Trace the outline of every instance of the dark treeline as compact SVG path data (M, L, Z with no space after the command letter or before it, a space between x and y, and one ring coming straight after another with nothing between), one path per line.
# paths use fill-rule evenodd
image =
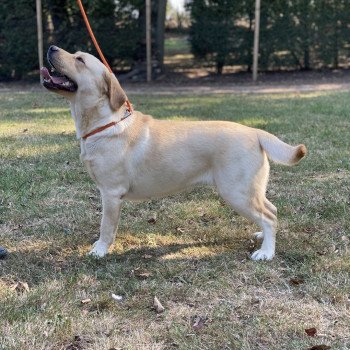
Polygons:
M345 62L349 56L350 44L350 0L261 0L261 18L259 70L288 68L297 69L307 69L325 67L337 68L340 64ZM252 51L253 41L255 0L193 0L188 5L191 15L192 26L190 32L192 51L196 56L208 59L215 63L219 74L224 65L244 65L249 71L252 64Z
M262 0L259 69L308 69L324 67L336 68L346 61L349 55L350 43L350 7L349 0ZM188 31L193 54L197 57L216 66L219 74L225 65L240 65L246 70L251 70L254 22L254 8L255 0L186 0L192 23ZM145 0L85 0L84 4L96 36L109 62L119 69L143 64L145 57ZM0 79L19 79L37 70L37 46L35 1L21 0L1 0L0 5ZM53 43L70 51L83 50L96 54L89 39L87 32L75 0L43 0L44 50ZM153 56L160 69L162 68L164 44L164 31L166 0L152 0L152 44Z
M143 61L145 56L145 0L84 0L83 3L96 37L108 61L119 68L128 67ZM36 17L35 1L21 0L1 0L0 5L0 79L19 79L38 68ZM79 9L75 0L42 0L43 12L44 52L52 43L71 52L81 50L97 54L91 42ZM163 60L163 52L165 13L166 0L160 0L156 2L152 1L152 14L153 56L158 60L160 67Z

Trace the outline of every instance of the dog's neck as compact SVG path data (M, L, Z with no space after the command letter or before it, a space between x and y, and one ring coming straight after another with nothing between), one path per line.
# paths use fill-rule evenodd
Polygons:
M103 96L98 99L88 99L80 100L79 104L76 99L75 101L71 101L71 112L73 119L75 123L77 140L79 139L93 130L114 121L118 121L122 119L125 113L126 108L124 104L118 111L113 111L109 103L108 98Z

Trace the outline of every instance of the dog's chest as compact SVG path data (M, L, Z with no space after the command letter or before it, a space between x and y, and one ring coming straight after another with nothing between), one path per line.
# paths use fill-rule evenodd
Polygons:
M103 142L87 143L81 142L81 151L80 158L92 179L99 187L107 185L110 186L117 186L124 176L123 163L118 152L114 151L116 149L114 144L111 143L106 146Z
M81 151L80 158L90 176L94 182L98 185L103 182L103 175L111 172L112 171L111 167L114 162L109 158L104 149L105 148L101 142L97 141L98 142L81 142Z
M81 151L80 158L86 169L88 173L94 182L97 182L96 165L96 150L91 150L89 149L84 145L81 146Z

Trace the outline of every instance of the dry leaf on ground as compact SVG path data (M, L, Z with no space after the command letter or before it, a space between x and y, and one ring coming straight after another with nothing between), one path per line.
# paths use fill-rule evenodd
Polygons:
M65 350L81 350L87 347L88 344L91 343L91 340L87 339L85 339L81 336L80 335L76 335L75 337L74 335L74 339L66 348L65 346Z
M152 276L152 273L146 270L135 270L134 273L135 277L139 278L140 279L146 279Z
M30 290L28 284L29 283L18 281L20 282L17 282L10 287L10 289L16 291L18 293L30 292L28 291Z
M312 327L312 328L305 329L305 331L308 336L315 337L317 333L317 332L316 328Z
M152 223L152 224L156 223L157 219L157 213L154 213L149 216L147 221L149 222L147 223Z
M290 284L293 285L300 285L304 283L305 282L303 278L291 278L289 281Z
M91 299L90 298L86 298L86 299L81 300L81 304L86 304L91 302Z
M197 316L196 315L193 319L192 328L197 331L203 328L207 320L207 317Z

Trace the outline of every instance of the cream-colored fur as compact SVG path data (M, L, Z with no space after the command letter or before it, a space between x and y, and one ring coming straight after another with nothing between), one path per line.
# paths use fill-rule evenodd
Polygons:
M98 187L102 197L103 213L100 231L100 237L93 247L90 253L100 257L104 256L115 239L121 205L124 199L139 200L165 196L185 189L197 184L208 184L216 187L221 197L235 210L261 227L262 232L257 233L257 237L263 239L261 248L252 254L252 259L257 260L271 259L275 253L275 237L277 221L277 209L265 196L269 172L268 157L274 161L289 165L297 163L306 153L305 145L292 147L267 132L231 122L213 121L198 122L160 121L136 111L130 116L116 125L83 140L82 136L112 121L119 121L124 115L126 108L124 104L126 97L116 78L108 72L104 65L94 56L80 52L72 54L60 49L50 54L49 59L58 71L75 81L78 87L77 92L67 92L57 91L69 99L78 138L81 144L81 159Z

